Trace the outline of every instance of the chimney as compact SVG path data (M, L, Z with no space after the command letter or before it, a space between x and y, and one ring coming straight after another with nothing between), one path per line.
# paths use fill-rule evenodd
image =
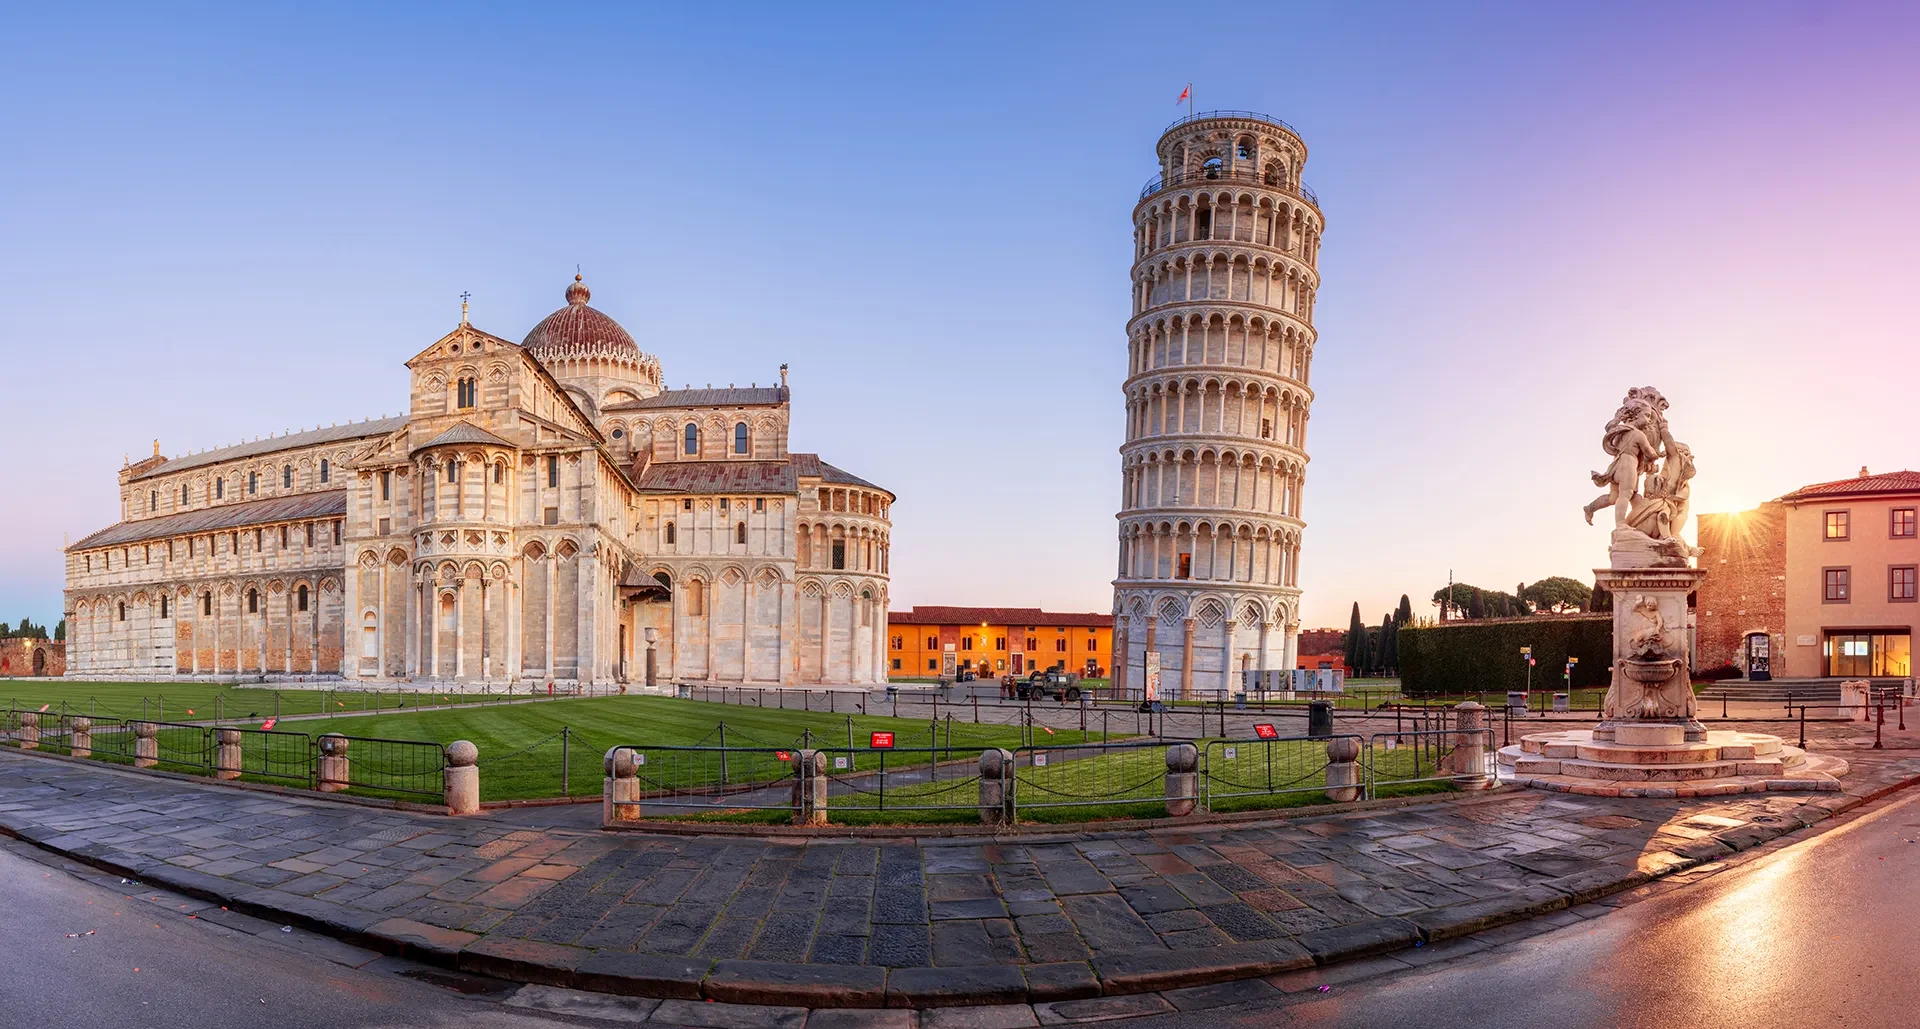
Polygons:
M1860 469L1858 475L1859 478L1864 478L1869 477L1869 471L1867 466L1863 465Z

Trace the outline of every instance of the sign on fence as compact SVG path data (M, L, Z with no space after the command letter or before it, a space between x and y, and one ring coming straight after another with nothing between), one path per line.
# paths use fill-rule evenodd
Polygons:
M890 731L877 731L870 734L870 749L893 749L895 742L895 733Z
M1271 723L1256 723L1253 728L1258 739L1267 740L1279 739L1279 735L1275 726Z

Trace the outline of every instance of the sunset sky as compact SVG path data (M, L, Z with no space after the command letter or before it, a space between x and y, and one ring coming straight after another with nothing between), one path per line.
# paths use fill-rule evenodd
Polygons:
M1354 600L1372 622L1408 592L1420 614L1448 576L1501 589L1556 573L1590 580L1607 532L1582 524L1603 425L1629 385L1659 386L1699 464L1694 511L1738 510L1812 482L1920 465L1913 390L1920 236L1920 16L1910 4L1257 4L1203 9L1105 3L1074 5L396 5L11 6L0 14L0 432L0 621L60 619L63 543L113 523L122 457L184 452L404 409L407 358L455 325L467 290L477 327L515 340L557 306L578 264L601 308L661 359L671 386L769 383L792 364L793 444L895 491L892 605L979 604L1111 609L1132 207L1189 80L1199 107L1262 110L1296 125L1311 150L1305 174L1326 212L1302 562L1307 625L1343 625Z

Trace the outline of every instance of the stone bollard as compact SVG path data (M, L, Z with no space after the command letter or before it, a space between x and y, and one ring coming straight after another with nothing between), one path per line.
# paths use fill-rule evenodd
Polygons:
M1013 822L1012 805L1013 754L1005 749L994 748L982 751L979 760L979 816L983 825L1007 825Z
M70 724L70 753L72 757L86 758L91 756L92 746L92 723L89 717L74 717Z
M214 778L221 780L233 780L241 777L242 757L241 734L237 729L222 728L215 731L216 740L214 766Z
M640 819L642 815L640 803L641 785L637 775L637 768L644 758L629 747L617 746L608 750L604 758L603 824L608 826Z
M446 746L445 751L447 765L444 771L444 798L450 815L470 815L480 811L480 796L477 746L470 741L458 740Z
M796 752L794 766L795 776L792 798L792 820L794 825L825 826L828 822L828 777L826 771L826 755L818 750L804 749Z
M134 766L140 768L152 767L158 763L157 725L150 722L133 722L134 742Z
M347 789L350 781L349 740L341 734L330 733L321 736L318 741L321 755L318 762L318 789L322 792L339 792Z
M1166 767L1165 803L1168 815L1177 817L1191 815L1196 808L1198 780L1198 750L1193 744L1180 743L1168 746L1165 757Z
M1325 779L1326 783L1325 794L1329 800L1339 803L1351 802L1360 799L1362 790L1357 760L1360 750L1359 741L1350 737L1338 737L1329 740L1325 746L1328 757Z
M40 737L39 716L38 712L21 712L20 717L20 728L19 732L20 750L33 750L37 749Z
M1491 748L1491 734L1485 732L1488 728L1487 712L1483 705L1473 701L1465 701L1455 706L1455 733L1448 759L1448 769L1456 773L1455 783L1459 788L1470 790L1490 788L1493 784L1488 773L1488 755Z

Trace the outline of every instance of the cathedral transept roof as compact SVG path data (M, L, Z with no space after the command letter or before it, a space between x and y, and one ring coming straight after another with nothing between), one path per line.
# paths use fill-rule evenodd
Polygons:
M203 509L118 523L71 544L69 550L130 544L147 540L248 527L278 522L340 517L346 513L346 492L343 488L263 500L225 504Z

